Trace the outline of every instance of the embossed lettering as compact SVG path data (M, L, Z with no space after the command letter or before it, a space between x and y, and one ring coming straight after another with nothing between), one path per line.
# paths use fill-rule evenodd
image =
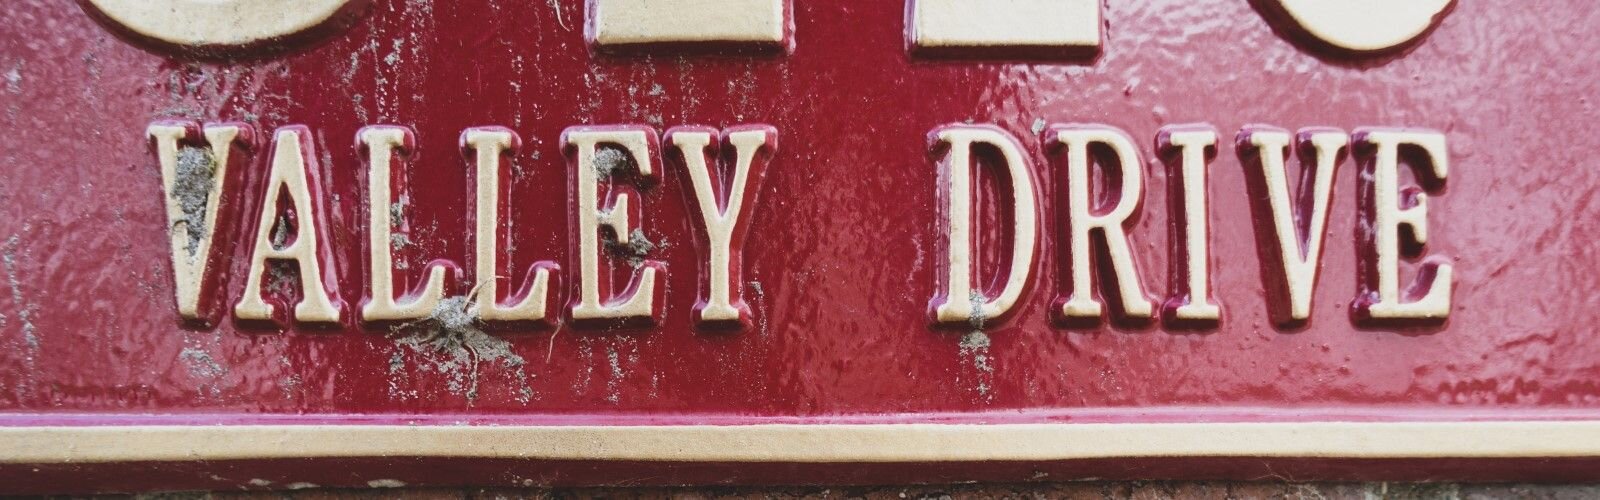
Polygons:
M1238 136L1238 149L1252 183L1253 199L1259 202L1256 228L1269 250L1264 252L1263 272L1267 274L1269 310L1279 324L1291 325L1309 320L1314 290L1319 274L1330 204L1334 191L1333 182L1349 139L1342 130L1317 128L1301 130L1297 141L1303 167L1298 198L1291 197L1287 181L1286 160L1292 137L1286 130L1268 127L1254 126L1243 129ZM1273 301L1287 301L1286 307Z
M207 284L214 280L211 273L213 256L212 248L219 225L218 220L223 191L231 186L228 180L236 146L248 147L253 138L253 129L247 125L234 123L203 127L203 131L193 122L158 122L148 126L147 133L157 154L166 206L175 297L180 316L189 320L201 320L205 317ZM203 134L209 149L195 147L179 147Z
M946 251L944 271L940 276L943 287L930 303L932 318L938 323L970 323L980 326L986 320L1003 316L1017 303L1027 286L1035 258L1039 225L1036 191L1032 164L1014 137L995 126L952 125L936 129L930 136L930 142L941 155L939 193L942 200ZM975 245L973 215L973 170L977 165L976 157L980 147L994 149L1002 166L997 173L1005 175L1012 185L1008 206L1000 207L1012 213L1012 234L1010 266L999 292L992 295L973 285Z
M370 296L362 307L362 318L366 321L386 321L421 318L427 316L438 306L444 295L444 283L448 270L443 264L433 264L429 266L426 280L420 290L410 295L410 299L402 302L395 299L392 256L393 228L401 222L392 219L398 215L391 212L393 182L392 177L392 162L397 150L407 154L415 149L415 136L408 128L393 126L369 126L358 132L357 145L368 152L368 265Z
M707 239L708 268L702 274L706 289L695 307L697 321L703 324L747 324L750 316L749 306L742 299L741 261L739 253L749 228L750 213L754 211L759 187L765 175L766 165L776 147L777 130L769 126L753 126L730 129L719 134L713 129L702 127L686 127L669 130L665 137L682 155L694 194L691 205L698 211ZM713 175L723 154L711 143L718 139L721 146L732 146L734 159L731 181L724 175Z
M1214 325L1221 319L1221 308L1211 300L1210 281L1207 170L1209 159L1215 155L1218 132L1208 125L1175 125L1162 128L1157 137L1156 149L1162 156L1175 156L1176 166L1168 176L1177 187L1171 224L1176 226L1171 260L1174 271L1171 278L1172 292L1163 307L1163 316L1167 321L1179 324Z
M1352 305L1358 318L1376 321L1441 321L1449 317L1454 267L1443 257L1428 258L1422 262L1415 282L1403 294L1400 289L1399 262L1403 252L1409 249L1419 253L1428 240L1429 230L1427 215L1429 196L1419 188L1400 188L1399 163L1403 149L1417 154L1408 158L1423 189L1437 190L1443 187L1448 175L1449 163L1445 137L1439 132L1394 129L1366 128L1354 132L1358 151L1362 152L1363 185L1361 208L1366 223L1371 228L1362 257L1361 285L1363 289Z
M554 263L540 262L533 265L528 272L532 276L504 302L499 299L499 282L502 278L498 266L500 216L504 203L501 195L502 159L507 153L516 151L521 145L520 139L513 131L500 127L476 127L463 131L460 142L464 153L473 156L476 185L474 200L474 239L475 299L479 317L486 321L543 322L548 320L550 280L558 268Z
M262 281L268 260L292 261L298 265L301 296L292 316L296 321L332 324L340 320L341 304L337 297L336 280L331 267L324 268L322 242L326 240L327 229L322 220L326 212L321 199L320 173L309 128L297 125L280 128L276 133L266 192L262 202L246 284L242 298L233 309L237 318L245 320L264 321L274 319L275 307L262 298ZM278 207L280 198L286 199L295 219L291 225L288 213L281 213Z
M1070 274L1070 294L1058 302L1060 316L1070 321L1101 318L1103 304L1093 296L1093 274L1091 268L1091 239L1097 232L1103 239L1110 264L1110 285L1116 292L1110 296L1119 306L1122 317L1134 320L1150 319L1153 314L1153 305L1144 291L1128 241L1127 228L1140 208L1143 194L1143 164L1138 151L1124 132L1104 125L1065 125L1051 127L1046 133L1046 140L1063 148L1067 159L1066 194L1068 209L1067 222L1069 235L1068 266ZM1118 168L1104 174L1111 188L1120 193L1109 207L1093 207L1090 185L1091 151L1093 144L1108 147Z
M635 233L631 223L634 193L623 187L620 179L630 167L639 181L653 181L660 171L656 132L647 127L572 127L562 133L562 143L574 168L572 176L572 196L577 202L574 214L580 277L570 309L573 321L608 320L654 322L658 316L657 283L658 274L665 275L665 265L659 261L640 259L631 285L619 293L613 293L611 279L601 276L601 230L606 229L613 243L636 251L642 250L634 240L643 240L643 232ZM612 193L610 207L600 206L600 190L602 177ZM603 159L600 154L602 145L609 146Z

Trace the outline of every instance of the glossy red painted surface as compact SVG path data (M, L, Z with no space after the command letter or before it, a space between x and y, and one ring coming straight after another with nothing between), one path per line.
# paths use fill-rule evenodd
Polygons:
M71 2L23 1L0 4L0 237L5 281L0 310L0 425L113 422L134 415L173 415L171 422L237 422L295 414L304 421L577 422L1081 421L1511 418L1600 418L1597 284L1595 134L1600 11L1581 0L1553 2L1534 10L1514 1L1461 2L1429 36L1402 54L1359 59L1308 52L1282 35L1246 0L1111 2L1099 56L1064 60L916 59L906 53L900 2L795 1L792 54L740 55L596 54L586 46L580 2L376 1L349 29L306 47L241 59L197 59L142 49L110 32ZM365 165L351 138L373 123L414 129L417 150L395 169L408 200L397 285L412 289L435 258L470 270L473 171L457 144L464 128L507 126L524 141L510 166L501 269L518 285L537 261L559 263L556 305L568 302L577 269L561 131L572 125L644 124L652 127L772 125L780 135L741 254L752 325L741 332L697 330L691 323L704 272L703 238L682 162L665 161L658 183L638 190L640 226L656 247L647 258L666 263L661 323L629 328L551 327L495 331L507 349L483 356L415 348L352 319L365 290ZM1454 165L1446 190L1430 200L1428 256L1448 256L1457 268L1453 310L1446 324L1394 329L1356 327L1348 310L1358 291L1357 167L1347 162L1338 175L1312 320L1304 327L1280 328L1270 319L1247 178L1230 136L1250 123L1284 127L1416 126L1445 132ZM326 206L331 268L348 318L339 328L262 328L225 319L213 328L184 325L175 313L159 172L143 131L150 122L170 119L251 123L259 139L227 200L223 234L249 234L259 208L272 130L297 123L311 130ZM1064 326L1052 321L1051 304L1064 291L1063 173L1042 152L1037 131L1056 123L1103 123L1125 130L1140 144L1147 189L1141 215L1131 233L1137 265L1153 300L1169 292L1169 171L1153 149L1160 126L1209 123L1224 137L1210 170L1212 286L1225 318L1216 328L1178 329L1149 325ZM945 123L998 123L1037 157L1044 230L1033 284L1013 315L977 334L929 327L926 311L941 256L936 165L925 135ZM249 243L238 236L216 243L226 265L214 301L229 311L244 283ZM609 257L619 288L632 269ZM980 257L987 270L1006 259L993 249ZM450 293L466 294L472 282L456 274ZM1317 465L1310 474L1341 476L1340 467Z

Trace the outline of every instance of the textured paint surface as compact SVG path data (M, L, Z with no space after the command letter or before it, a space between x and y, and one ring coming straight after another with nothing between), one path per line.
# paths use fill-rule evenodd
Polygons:
M1599 11L1578 0L1529 9L1514 1L1462 2L1438 28L1406 54L1355 61L1317 56L1284 38L1245 0L1111 2L1101 56L1066 62L924 61L906 55L899 2L796 2L795 52L786 56L595 55L584 44L580 2L378 1L350 30L299 50L231 61L185 59L142 50L108 32L72 3L40 0L0 5L0 253L0 415L192 413L200 421L246 421L258 415L404 414L441 422L543 415L550 422L605 416L622 421L743 421L792 418L943 420L1114 420L1439 418L1443 409L1470 417L1592 418L1600 414L1600 360L1596 230L1595 110ZM519 284L537 260L563 263L556 303L565 303L576 271L560 130L582 124L711 125L772 124L781 136L743 252L754 325L745 333L700 333L690 323L703 258L686 174L670 162L661 183L640 193L649 258L667 262L665 320L655 329L498 332L468 348L443 353L374 329L269 331L224 322L206 330L180 325L174 308L159 173L142 131L158 118L247 122L264 132L292 123L310 126L326 181L335 271L349 311L364 289L364 165L352 143L363 124L398 124L417 131L418 151L401 166L405 242L396 248L399 287L414 287L430 258L469 262L472 178L456 142L465 127L503 124L526 143L511 163L502 264ZM1051 325L1050 303L1064 286L1061 171L1039 171L1046 226L1036 281L1014 316L979 333L929 329L925 315L940 257L935 163L926 153L925 133L942 123L997 122L1037 154L1044 123L1097 122L1121 127L1140 141L1147 198L1131 238L1146 289L1165 294L1169 254L1167 172L1149 149L1160 125L1210 122L1226 137L1211 171L1213 287L1226 316L1218 329L1200 331ZM1348 303L1357 293L1356 167L1339 172L1313 317L1306 328L1283 332L1268 319L1246 177L1227 136L1254 122L1284 127L1380 125L1430 128L1447 133L1454 167L1446 193L1431 200L1429 254L1454 258L1458 284L1448 325L1422 329L1359 329L1349 321ZM263 143L240 169L247 181L228 197L248 215L258 206L268 150ZM228 255L220 302L230 308L243 285L248 242L225 240L215 246ZM256 221L234 217L223 234L246 232ZM466 294L471 282L456 279L450 293ZM999 252L988 252L985 268L999 267ZM620 283L629 267L612 258Z

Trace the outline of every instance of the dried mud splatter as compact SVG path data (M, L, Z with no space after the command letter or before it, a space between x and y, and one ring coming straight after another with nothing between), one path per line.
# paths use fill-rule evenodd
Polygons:
M183 225L188 241L185 248L191 259L197 253L200 243L207 235L206 214L211 193L214 185L216 162L208 149L195 147L184 147L179 149L177 156L175 177L172 191L169 195L177 200L184 216L178 223Z
M465 397L470 404L480 396L481 368L486 362L510 371L517 385L517 399L525 404L536 396L528 382L530 376L525 372L526 360L514 352L510 342L483 331L473 294L445 298L426 318L396 327L393 332L396 342L424 361L418 365L423 371L431 371L447 376L447 389L452 393ZM405 372L406 360L405 351L397 350L390 360L391 396L399 395L403 398L416 398L416 392L400 389L401 380L396 378Z
M637 269L643 266L648 256L655 250L667 248L667 243L664 238L661 243L652 242L641 229L635 228L629 235L626 243L621 243L609 238L604 239L605 246L610 253L627 261L630 266Z
M982 401L989 402L993 400L992 390L993 386L994 370L989 352L992 339L983 331L987 318L983 311L983 306L989 299L976 291L970 295L972 315L969 321L970 331L961 338L959 352L966 365L971 367L976 374L973 387Z
M22 394L31 393L33 384L33 377L37 372L37 360L41 345L36 326L33 321L37 306L26 301L22 292L17 270L16 256L20 245L20 236L12 235L7 241L0 255L0 263L4 264L5 277L9 288L16 318L20 325L24 352L22 371L25 375L18 383L16 389ZM0 315L0 321L10 322L6 317Z

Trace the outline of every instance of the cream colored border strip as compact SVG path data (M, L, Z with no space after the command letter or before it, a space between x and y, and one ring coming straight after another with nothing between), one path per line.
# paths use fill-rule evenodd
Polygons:
M0 427L0 463L30 464L309 458L402 457L701 462L840 463L1032 461L1150 457L1300 457L1373 459L1394 458L1600 457L1600 421L1557 422L1267 423L947 425L933 424L877 425L606 426L375 426L353 425L249 426Z

